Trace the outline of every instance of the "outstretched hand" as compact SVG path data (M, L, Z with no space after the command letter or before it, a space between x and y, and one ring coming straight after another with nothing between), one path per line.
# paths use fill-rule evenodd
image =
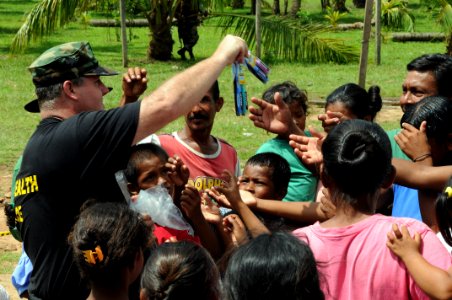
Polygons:
M129 68L127 72L123 74L122 86L123 94L121 101L122 105L129 103L135 102L144 92L147 88L147 71L143 68L136 67L132 68Z
M201 210L203 215L207 222L211 223L212 224L220 224L222 220L222 218L220 210L217 204L214 203L209 195L205 192L201 194Z
M288 136L290 140L289 144L293 147L296 154L302 161L305 165L315 165L323 162L323 156L321 152L321 147L325 136L311 128L310 130L312 137L293 135Z
M185 185L188 181L189 177L189 170L188 168L176 154L174 157L169 157L167 162L165 163L165 167L168 171L168 176L171 182L176 186L181 186Z
M243 202L241 198L237 182L237 178L228 170L224 170L222 174L223 179L224 177L224 182L222 186L217 186L213 188L219 192L219 193L224 194L227 199L229 202L232 208L236 208L236 207L239 203Z
M185 215L189 219L193 221L203 217L201 210L201 198L198 191L195 187L190 185L186 185L184 189L180 198L180 205Z
M248 236L247 234L246 227L240 218L237 214L231 214L226 216L223 220L223 226L224 230L229 236L234 246L238 246L244 243L248 240Z
M291 113L289 108L282 98L280 93L276 92L274 96L275 104L272 104L263 100L255 98L252 98L251 101L259 107L250 107L249 109L250 113L249 117L253 122L255 126L266 130L276 134L283 135L289 135L291 130L293 130L292 126L296 126L293 121Z

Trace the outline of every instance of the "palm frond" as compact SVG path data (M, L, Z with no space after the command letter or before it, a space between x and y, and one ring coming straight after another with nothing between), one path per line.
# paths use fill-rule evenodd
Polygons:
M446 1L442 1L441 5L442 5L440 12L438 16L438 20L441 25L446 32L452 32L452 8L451 4L447 3Z
M382 20L382 24L389 29L394 30L406 30L411 32L414 31L414 23L415 19L413 14L411 12L407 7L407 2L400 0L395 0L387 1L383 0L381 10Z
M343 41L338 39L320 38L319 34L329 31L330 27L319 25L305 24L301 25L297 20L287 18L272 16L261 18L262 44L264 51L273 53L277 57L290 61L300 61L312 63L332 62L339 63L346 63L358 60L358 52L355 48L345 45ZM234 28L234 33L245 39L250 47L254 47L255 43L255 17L229 14L216 14L214 17L218 18L218 25L225 32L230 28Z
M34 41L42 37L51 33L56 29L70 22L74 17L78 8L88 8L89 0L43 0L37 4L28 15L25 21L15 36L12 43L11 50L15 52L21 51L26 48L31 40Z

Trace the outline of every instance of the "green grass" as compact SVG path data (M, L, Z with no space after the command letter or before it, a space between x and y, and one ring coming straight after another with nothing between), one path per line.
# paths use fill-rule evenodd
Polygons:
M0 274L12 274L22 252L18 251L6 251L0 253Z
M85 27L76 23L72 23L39 43L34 43L23 54L9 55L9 46L14 35L24 19L23 11L28 11L37 1L0 0L0 78L0 92L2 104L0 108L0 169L10 169L21 152L39 120L39 116L25 112L22 106L34 97L34 89L27 66L47 48L60 43L78 40L89 40L98 59L102 64L123 72L121 60L121 45L115 29ZM271 68L270 81L266 86L250 75L246 73L248 96L260 96L269 85L286 80L291 80L301 87L308 89L309 99L324 99L326 95L338 86L348 82L358 82L358 63L346 65L288 63L276 58L264 56ZM386 37L382 46L382 64L377 66L374 61L374 40L371 41L366 85L380 85L383 98L395 98L399 96L407 62L423 53L444 52L446 46L441 43L395 43ZM226 69L219 79L221 91L226 103L217 118L213 134L226 139L237 148L242 162L252 155L259 145L272 136L257 128L245 117L235 117L232 99L232 77L230 69ZM148 69L149 91L156 89L163 81L190 66L190 63L184 63L177 59L167 62L150 62L145 59L149 40L148 28L133 28L129 49L130 66L139 65ZM197 60L208 57L214 50L221 39L220 32L213 25L214 21L209 21L199 28L200 39L194 50ZM424 8L419 8L416 12L417 31L429 31L440 30L430 15ZM345 43L352 45L359 49L362 37L362 31L330 32L326 37L344 39ZM104 79L107 85L114 87L113 92L104 98L107 107L115 106L120 95L121 80L119 76ZM319 0L302 1L302 9L307 9L311 18L327 23L320 10ZM350 0L346 5L352 12L339 22L354 22L362 20L363 10L355 9ZM167 132L181 128L183 122L179 120L161 130ZM174 55L179 46L176 30L174 32ZM397 126L397 120L383 124L386 128ZM318 126L318 122L310 121L313 125ZM416 6L419 1L414 1L412 5Z

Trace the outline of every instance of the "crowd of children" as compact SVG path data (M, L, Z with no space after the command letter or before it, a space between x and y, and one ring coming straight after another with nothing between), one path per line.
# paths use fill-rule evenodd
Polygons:
M451 255L438 238L436 232L452 247L452 177L440 193L430 193L420 200L421 221L376 213L389 211L387 199L393 184L415 181L401 162L394 160L388 135L374 120L382 105L379 86L372 86L368 91L352 83L340 86L326 98L325 113L318 116L326 133L306 131L307 94L290 81L269 88L260 100L256 99L251 118L256 125L278 135L260 147L256 154L248 159L240 176L235 171L235 160L231 169L223 171L219 185L212 179L200 189L190 175L190 162L183 161L178 153L167 154L164 145L145 142L132 146L125 174L128 204L100 202L91 199L86 202L68 238L81 278L88 284L90 292L88 299L204 299L208 300L287 299L448 299L452 297L452 278ZM401 123L404 128L415 128L416 141L420 148L414 149L407 143L399 142L400 148L415 162L430 162L430 166L446 166L451 163L452 101L440 96L431 96L406 107ZM194 132L209 117L201 111L212 99L207 96L197 107L197 112L186 118ZM210 135L215 110L205 135L210 142L220 143ZM170 139L183 140L188 127ZM206 166L198 162L200 174Z

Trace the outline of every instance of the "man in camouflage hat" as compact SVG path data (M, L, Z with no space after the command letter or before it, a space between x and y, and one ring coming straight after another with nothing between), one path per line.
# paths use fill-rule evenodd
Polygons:
M22 165L16 180L15 197L16 220L24 243L25 250L34 265L29 288L30 299L86 299L88 291L81 279L72 258L72 252L67 242L67 236L85 200L91 198L101 201L125 201L114 177L116 171L124 169L127 163L129 147L187 112L201 99L225 67L235 61L242 61L247 52L246 43L238 37L226 36L212 56L170 79L141 101L131 103L115 109L103 110L102 98L109 90L101 81L100 76L115 73L99 66L88 43L71 43L57 46L43 53L30 67L36 88L37 100L26 106L36 112L36 102L42 119L28 143L24 152ZM130 82L132 91L141 85L141 70L130 69L124 81Z

